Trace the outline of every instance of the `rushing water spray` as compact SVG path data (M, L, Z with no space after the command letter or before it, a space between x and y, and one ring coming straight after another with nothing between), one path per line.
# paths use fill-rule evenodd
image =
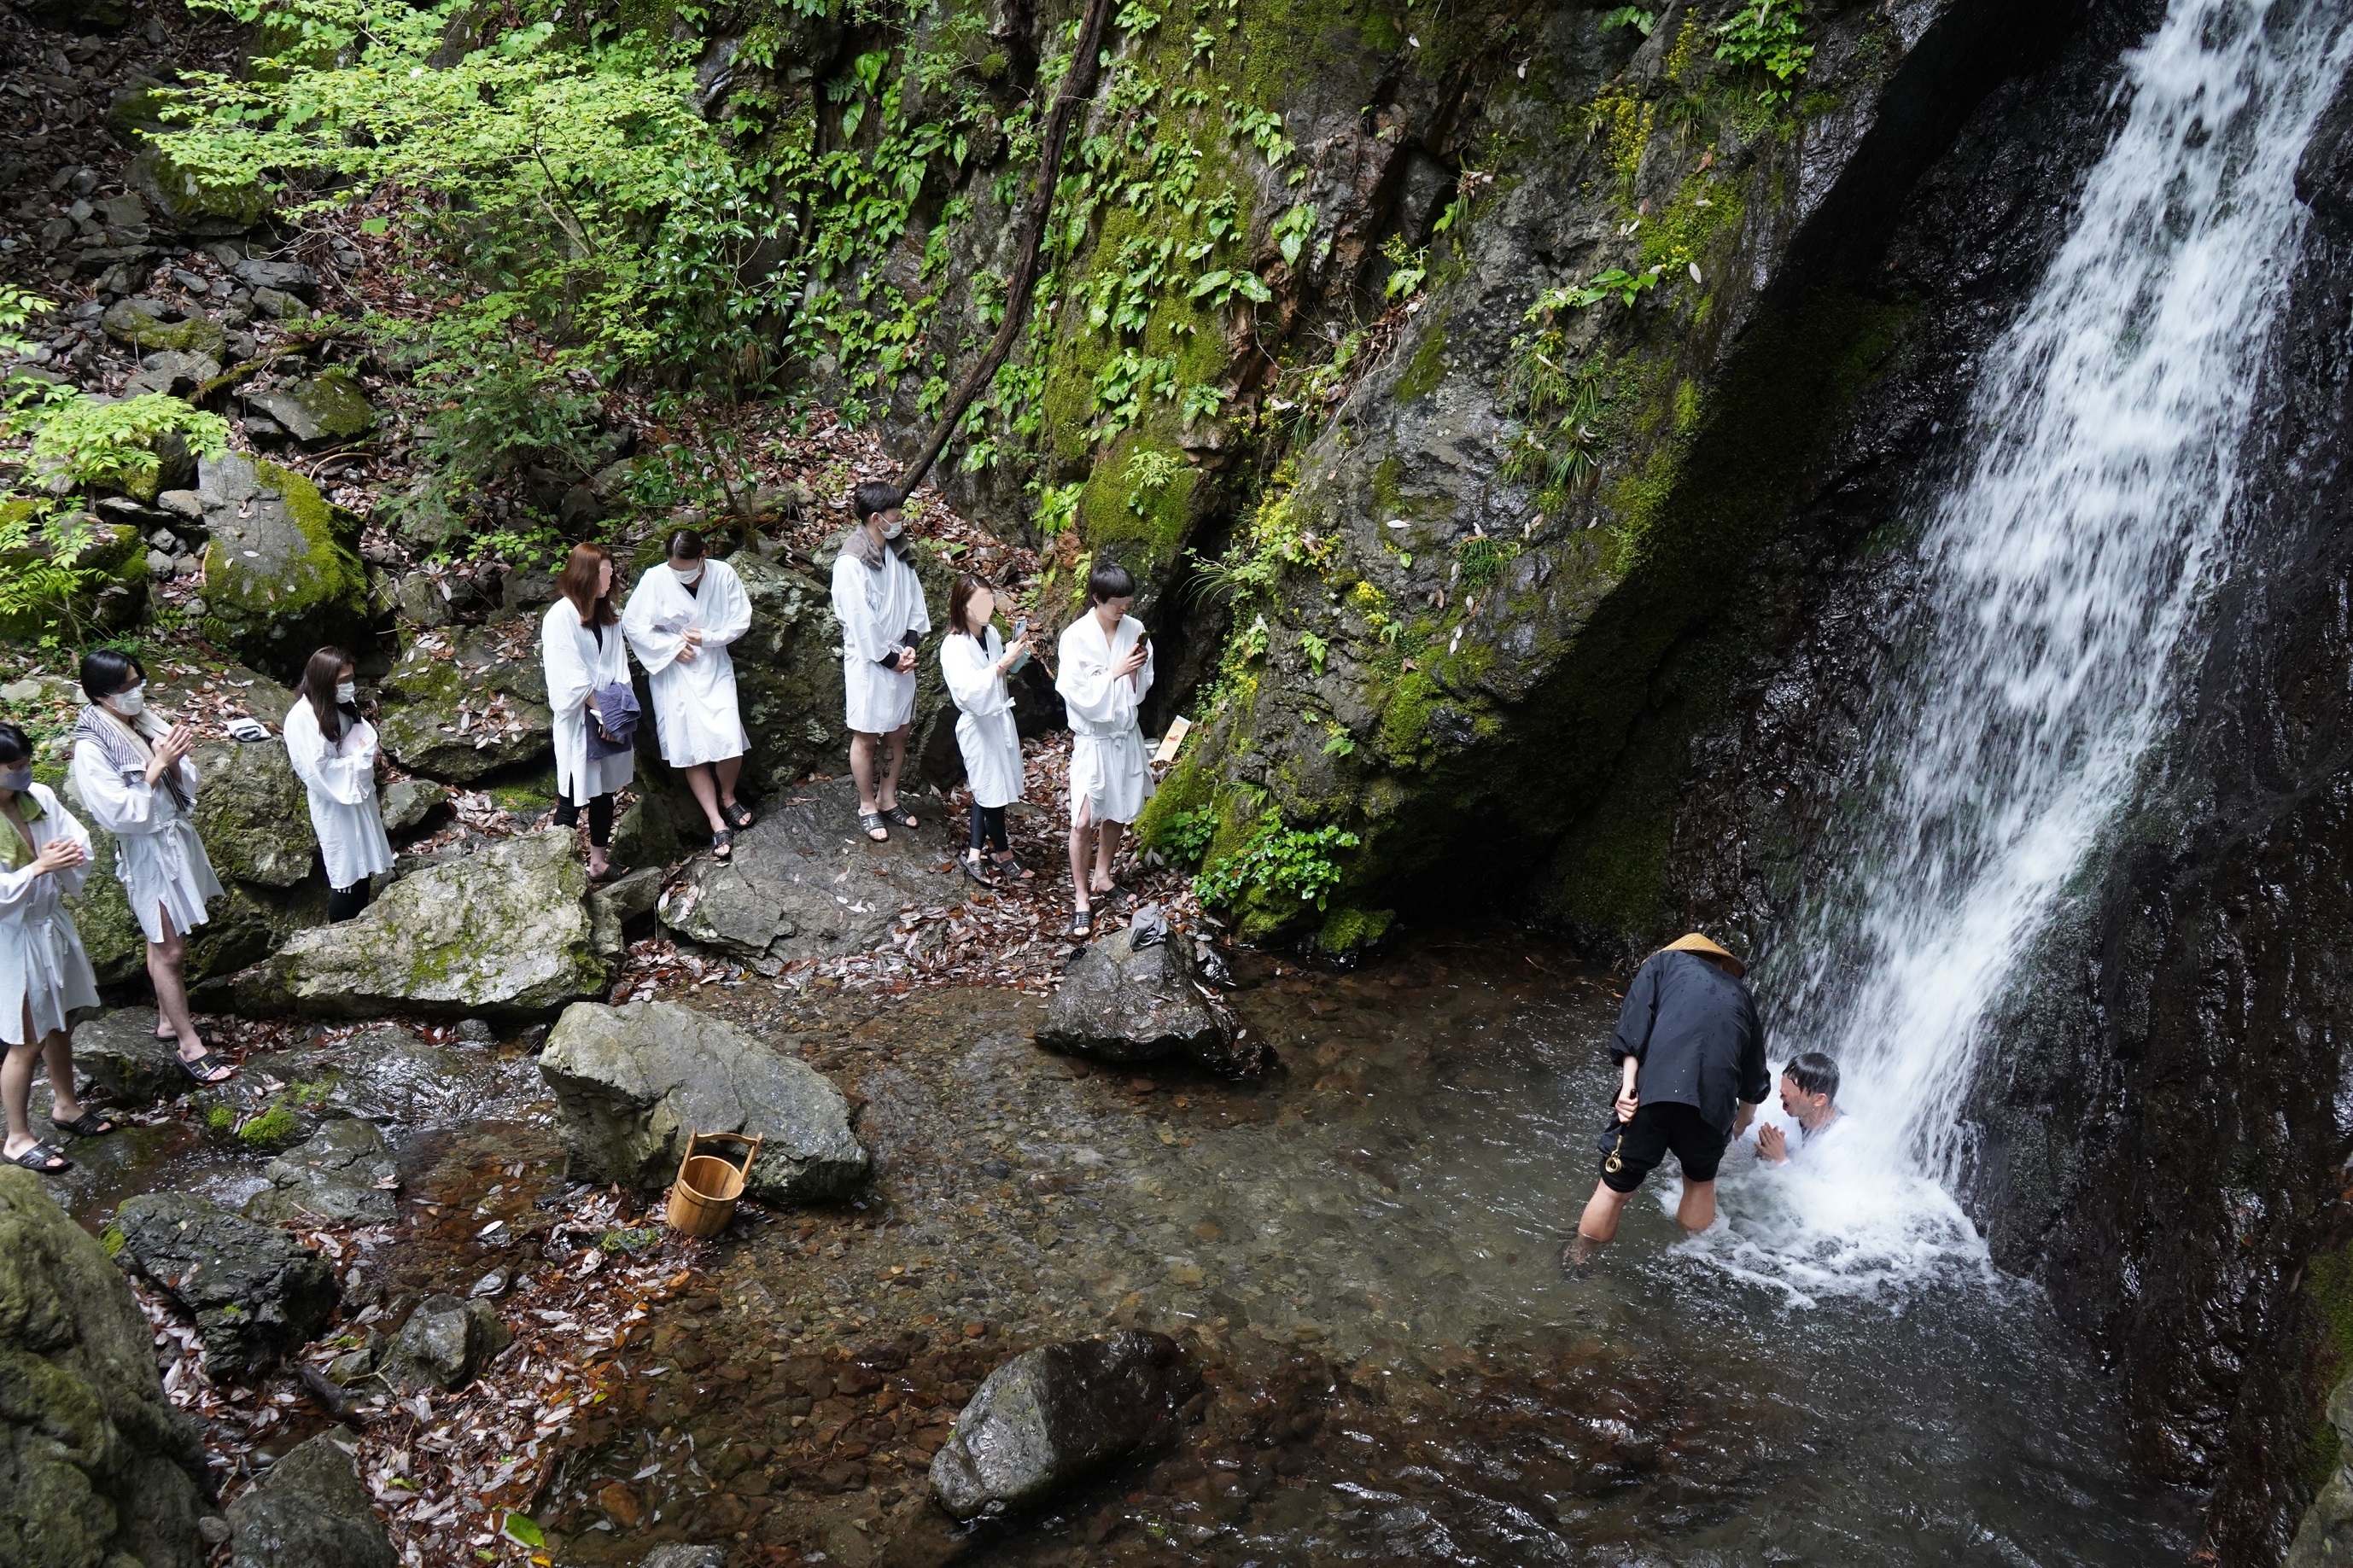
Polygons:
M2346 58L2341 8L2320 0L2176 0L2161 26L2125 60L2126 121L2085 183L2076 227L2021 316L1988 357L1964 429L1965 468L1921 540L1924 594L1865 758L1869 811L1823 854L1828 869L1804 929L1780 942L1778 1054L1817 1043L1841 1058L1851 1123L1831 1168L1779 1184L1772 1199L1733 1203L1734 1231L1707 1247L1719 1260L1803 1290L1876 1282L1982 1249L1947 1193L1963 1155L1959 1115L1991 1005L2129 791L2166 719L2168 679L2211 581L2238 487L2237 459L2260 364L2304 224L2292 174Z

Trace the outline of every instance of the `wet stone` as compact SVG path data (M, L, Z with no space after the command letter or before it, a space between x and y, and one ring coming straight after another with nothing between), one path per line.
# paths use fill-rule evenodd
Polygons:
M78 1025L71 1033L75 1063L116 1105L142 1106L175 1097L195 1085L179 1063L174 1044L153 1037L156 1015L149 1009L128 1008L104 1014Z
M202 1199L174 1192L132 1197L118 1208L110 1234L121 1239L117 1260L174 1299L196 1321L203 1337L206 1370L217 1380L238 1378L267 1368L321 1331L335 1306L340 1293L329 1264L284 1232L227 1212Z
M1091 945L1072 962L1036 1037L1041 1047L1120 1065L1178 1057L1226 1076L1247 1079L1277 1065L1271 1048L1261 1042L1239 1038L1231 1020L1204 996L1196 964L1181 942L1163 941L1140 948L1134 946L1134 931L1123 931Z
M488 1301L436 1295L420 1303L396 1338L383 1362L383 1373L396 1388L410 1389L427 1385L451 1392L469 1384L487 1363L512 1342L512 1336Z
M396 1217L397 1167L375 1127L354 1117L329 1121L315 1136L271 1161L264 1172L272 1185L248 1201L244 1211L248 1217L277 1223L370 1225L388 1223Z
M353 1457L358 1436L338 1426L309 1439L280 1458L252 1489L230 1503L227 1515L232 1532L231 1568L395 1568L397 1557L357 1475Z

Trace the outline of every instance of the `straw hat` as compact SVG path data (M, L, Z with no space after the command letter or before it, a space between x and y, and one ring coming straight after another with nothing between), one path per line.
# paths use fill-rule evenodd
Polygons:
M1724 967L1736 979L1745 975L1745 965L1734 955L1704 935L1693 931L1668 944L1662 951L1690 952L1721 961Z

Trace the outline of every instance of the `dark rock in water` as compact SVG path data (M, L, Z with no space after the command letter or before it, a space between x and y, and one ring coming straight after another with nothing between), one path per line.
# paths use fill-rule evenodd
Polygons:
M366 1225L388 1223L396 1215L396 1201L387 1183L396 1181L397 1167L376 1129L364 1120L344 1118L329 1122L311 1139L272 1160L264 1172L273 1185L248 1201L244 1212L248 1217L272 1223Z
M534 646L511 658L497 630L478 627L426 633L411 642L382 684L385 704L379 725L385 749L402 766L452 783L470 784L493 773L538 761L549 753L552 731L543 672Z
M230 1380L267 1369L322 1330L341 1296L329 1264L280 1229L231 1214L204 1200L174 1192L133 1196L120 1206L109 1233L121 1241L118 1261L176 1300L195 1320L203 1335L206 1368L216 1379Z
M1174 1341L1160 1333L1132 1331L1108 1336L1044 1346L1017 1357L990 1373L957 1418L953 1437L934 1457L929 1476L934 1499L953 1517L968 1520L1039 1500L1114 1459L1168 1440L1177 1430L1182 1405L1200 1387L1198 1373Z
M382 1359L381 1371L387 1382L403 1390L428 1385L449 1392L469 1384L487 1363L512 1342L512 1335L488 1300L437 1295L428 1297L413 1312Z
M549 831L497 841L475 855L451 857L401 879L357 918L294 933L271 958L237 980L238 1008L250 1013L287 1011L322 1016L364 1017L403 1013L518 1020L553 1013L568 1002L604 992L607 966L592 951L586 875L568 832Z
M755 826L736 836L731 862L701 858L691 863L683 883L662 899L661 922L681 934L748 963L762 973L774 973L786 963L871 948L885 941L906 903L954 902L957 881L934 868L938 858L924 835L894 827L889 843L873 845L856 831L855 786L844 779L795 787L782 802L772 801ZM910 796L908 803L925 819L939 816L937 802Z
M1187 940L1162 941L1138 950L1133 946L1134 932L1124 930L1089 946L1071 964L1035 1038L1041 1047L1116 1064L1130 1064L1179 1055L1212 1071L1236 1077L1254 1076L1277 1065L1272 1049L1266 1043L1239 1039L1233 1024L1206 998Z
M358 1437L345 1428L334 1427L311 1437L280 1458L251 1489L228 1505L227 1517L232 1531L231 1568L395 1568L398 1559L360 1480L353 1457Z
M264 1074L293 1087L297 1096L321 1113L360 1118L381 1126L417 1131L457 1125L477 1113L499 1070L481 1052L459 1046L430 1042L398 1026L383 1024L331 1044L256 1054L247 1058L245 1078Z
M34 1173L0 1165L0 1559L30 1564L142 1564L144 1568L199 1568L206 1555L196 1525L206 1473L197 1431L164 1397L147 1324L134 1297L98 1241L67 1216Z
M723 1549L716 1546L669 1543L656 1548L642 1560L639 1568L726 1568L726 1556Z
M572 1157L574 1175L658 1191L675 1180L691 1132L740 1132L765 1137L748 1176L745 1194L762 1203L790 1204L847 1194L865 1180L871 1157L852 1129L849 1104L839 1089L817 1071L733 1026L683 1005L638 1002L618 1007L580 1003L567 1009L551 1032L539 1068L558 1101L561 1136Z
M2337 1440L2337 1459L2317 1497L2306 1510L2281 1568L2338 1568L2353 1561L2353 1378L2339 1384L2329 1397L2327 1414Z
M145 1008L127 1008L103 1014L79 1024L71 1031L75 1062L117 1106L142 1106L179 1096L195 1085L179 1064L174 1042L154 1038L155 1013Z
M398 837L420 826L448 804L449 792L445 785L427 780L411 778L397 781L386 786L380 796L380 814L387 834Z
M205 635L248 660L290 675L322 643L351 644L365 634L370 606L364 569L357 555L360 524L353 515L330 504L311 481L275 464L233 452L201 463L198 488L210 540L205 555Z

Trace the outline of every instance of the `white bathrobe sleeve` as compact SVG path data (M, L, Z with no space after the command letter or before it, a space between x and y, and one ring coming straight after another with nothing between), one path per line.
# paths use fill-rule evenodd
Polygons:
M854 657L869 664L879 664L907 626L882 627L869 582L877 574L846 552L838 558L833 570L832 598L834 612L842 627L846 657Z
M1067 627L1060 637L1057 690L1064 699L1073 728L1082 724L1111 726L1133 722L1145 691L1149 689L1154 671L1149 648L1139 681L1113 675L1114 668L1142 632L1142 625L1132 617L1124 617L1108 647L1091 611Z
M289 710L281 728L292 769L307 788L341 805L356 806L367 804L373 798L375 761L377 748L373 728L362 722L347 734L343 748L330 749L309 701L301 700Z
M173 818L170 810L157 810L158 789L147 784L142 773L125 783L124 776L111 765L95 742L82 741L77 744L71 770L78 795L99 826L119 837L159 832Z
M995 669L993 654L1002 657L997 648L958 633L942 639L940 657L943 674L952 698L960 711L985 717L1010 705Z
M649 677L670 668L685 644L682 631L657 630L655 624L674 615L670 600L685 596L673 584L662 582L668 568L659 567L648 571L632 592L623 612L621 625L625 637Z
M549 706L553 714L569 716L581 713L597 688L596 677L581 657L577 613L569 601L561 599L543 617L541 646Z
M79 892L89 873L92 846L88 832L46 785L35 784L31 793L42 806L43 818L27 824L36 852L59 838L69 839L80 845L86 858L79 866L45 874L29 865L12 870L0 870L0 912L34 901L43 890L45 880L62 895L70 896ZM15 826L0 821L0 831L15 836Z
M714 560L708 562L697 600L705 648L726 647L742 638L749 630L752 616L750 602L739 574L727 563Z

